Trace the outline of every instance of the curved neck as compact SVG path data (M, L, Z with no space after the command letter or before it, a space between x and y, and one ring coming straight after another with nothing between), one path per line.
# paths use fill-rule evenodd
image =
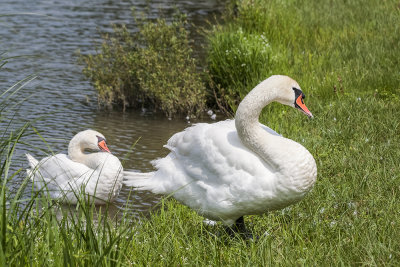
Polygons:
M268 84L264 81L255 87L240 103L236 112L235 118L236 122L236 128L245 130L247 125L252 124L258 125L259 121L259 117L261 112L263 108L273 101L277 96L277 89L274 87L268 88Z
M84 164L89 167L91 168L95 168L96 166L97 158L96 153L86 154L84 153L85 147L83 146L80 138L73 138L70 142L68 148L68 155L71 160L77 162Z
M68 155L71 160L77 162L81 163L93 169L97 168L100 161L99 154L103 154L101 152L95 153L85 154L84 151L84 147L78 142L73 142L73 140L71 140L71 141L68 148Z
M82 147L80 140L76 138L73 138L70 142L68 148L68 156L69 156L71 160L78 162L83 163L87 155L84 152L84 147Z
M239 137L245 146L256 153L274 169L279 169L280 165L276 157L278 146L277 148L278 137L271 134L260 127L259 118L261 112L264 107L276 99L278 90L276 87L269 87L267 82L265 81L255 87L240 103L235 116L235 124Z

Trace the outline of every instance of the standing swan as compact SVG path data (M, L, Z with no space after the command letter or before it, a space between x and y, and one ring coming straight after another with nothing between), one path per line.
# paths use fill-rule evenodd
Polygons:
M164 158L156 160L152 163L158 171L147 173L125 172L125 184L160 194L172 194L177 200L193 209L201 215L212 220L220 220L234 231L245 232L243 216L253 214L261 214L268 211L280 209L301 200L313 186L316 180L317 168L313 156L300 144L279 135L267 127L259 123L258 118L263 108L273 101L299 109L308 116L313 116L302 101L305 97L296 81L286 76L275 75L270 77L259 84L243 99L238 108L234 120L221 121L213 124L200 123L172 136L165 147L172 151Z
M75 135L71 140L68 147L68 155L62 154L58 154L44 158L40 162L29 154L26 154L31 168L27 170L28 175L34 183L38 190L43 190L48 193L51 198L55 199L59 199L66 203L76 204L80 195L84 194L93 197L94 202L100 204L106 201L110 201L116 197L121 189L123 177L123 169L119 159L111 154L106 144L105 137L99 132L92 130L85 130ZM99 151L94 153L84 153L86 150Z

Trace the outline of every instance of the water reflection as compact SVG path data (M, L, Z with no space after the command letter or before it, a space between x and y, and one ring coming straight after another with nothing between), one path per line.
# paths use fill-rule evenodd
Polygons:
M106 0L33 0L28 3L23 0L2 0L0 6L0 14L19 14L12 16L2 17L0 21L0 52L7 52L7 56L31 55L32 56L12 60L0 70L0 93L19 80L30 74L37 74L38 78L29 84L16 96L15 101L23 99L28 95L33 95L21 104L12 114L14 127L23 123L41 118L33 123L47 143L43 142L37 135L29 136L24 138L26 145L19 146L13 161L13 169L28 168L24 153L28 152L39 159L45 156L51 151L55 153L66 153L68 142L79 131L90 128L98 130L106 136L111 150L124 161L124 168L142 171L152 171L150 161L159 157L165 156L168 152L163 146L172 134L189 126L185 120L168 120L163 116L144 115L139 112L104 112L97 109L96 92L81 71L81 66L77 65L76 50L86 54L95 52L94 42L100 41L99 32L112 32L112 23L124 23L134 29L134 22L131 15L131 6L139 12L148 10L151 17L156 18L162 12L168 17L177 8L188 15L189 20L197 25L202 24L212 16L222 10L225 1L211 0L188 1ZM131 195L131 200L127 205L137 211L145 210L158 201L157 196L144 192ZM130 190L124 187L116 203L117 209L124 206ZM18 189L22 176L13 181L11 188ZM130 146L141 138L128 156ZM3 121L0 126L3 131L8 121ZM201 43L201 38L197 36L197 43ZM30 195L29 189L25 194Z

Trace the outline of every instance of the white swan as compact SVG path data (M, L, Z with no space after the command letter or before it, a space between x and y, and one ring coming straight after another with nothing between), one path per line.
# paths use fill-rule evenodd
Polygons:
M111 154L106 144L105 137L99 132L92 130L85 130L75 135L71 140L68 147L68 155L62 154L58 154L44 158L40 162L30 155L26 153L31 169L27 170L28 175L34 183L37 189L48 193L51 198L60 200L67 203L76 204L78 200L77 198L83 194L87 196L92 196L95 203L102 203L113 200L118 194L122 186L123 174L123 169L119 159ZM84 150L101 151L99 152L86 154Z
M160 194L172 194L177 200L193 209L203 216L209 219L222 221L227 226L235 225L234 231L245 231L243 215L260 214L273 210L280 209L297 202L302 199L315 183L317 175L317 168L313 156L301 145L289 139L283 137L267 127L259 123L258 118L263 108L273 101L297 108L312 118L312 115L303 102L304 96L297 82L286 76L277 76L269 78L260 83L243 99L238 108L234 120L221 121L213 124L200 123L172 136L166 146L171 152L164 158L156 160L152 163L158 171L146 173L125 172L124 179L126 185Z

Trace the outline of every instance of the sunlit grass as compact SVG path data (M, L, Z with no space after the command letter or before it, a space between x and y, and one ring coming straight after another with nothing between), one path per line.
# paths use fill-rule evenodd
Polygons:
M273 74L286 74L296 79L308 95L312 96L314 100L323 101L331 99L335 96L335 91L358 96L372 95L399 99L400 85L399 61L400 50L395 48L400 47L400 9L396 1L359 0L343 1L339 0L329 1L284 1L244 0L237 5L225 24L213 28L208 35L209 43L209 54L207 60L211 78L228 93L227 105L235 109L231 104L237 102L260 81ZM259 51L266 51L262 55Z

